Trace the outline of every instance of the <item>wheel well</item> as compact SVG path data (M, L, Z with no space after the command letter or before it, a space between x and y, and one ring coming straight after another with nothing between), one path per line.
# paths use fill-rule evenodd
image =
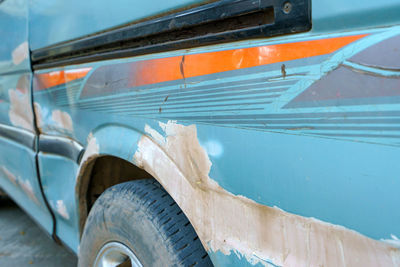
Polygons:
M91 208L98 197L108 188L114 185L129 181L140 179L152 178L152 176L142 169L139 168L130 162L114 156L102 156L97 158L96 158L87 164L81 180L85 180L79 186L79 207L80 219L80 233L83 233L84 224Z

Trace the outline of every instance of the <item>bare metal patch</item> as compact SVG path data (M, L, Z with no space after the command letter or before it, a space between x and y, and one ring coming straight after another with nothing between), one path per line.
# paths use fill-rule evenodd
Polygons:
M29 180L25 180L20 177L18 177L15 175L4 166L0 166L0 172L2 172L8 180L12 182L16 187L20 187L30 199L34 201L37 205L40 205L40 203L36 196L34 191L32 185Z
M10 101L9 118L12 124L15 126L21 127L25 129L29 130L33 132L34 131L33 122L33 113L31 109L31 104L29 95L28 90L22 89L16 88L18 89L10 89L8 92Z
M52 119L56 124L59 127L68 131L73 132L73 124L71 116L66 112L59 110L54 110L52 113Z
M22 43L15 48L12 53L12 60L14 65L18 65L28 58L29 52L28 45L28 41L27 43L26 41Z
M206 249L210 251L219 251L227 255L234 253L240 257L244 257L252 264L261 263L265 265L273 264L280 266L400 266L400 250L390 244L371 239L351 230L314 219L291 214L277 208L262 205L242 196L234 195L221 187L208 176L212 165L205 150L200 144L197 138L197 131L195 125L184 126L170 120L167 124L160 123L163 133L158 132L147 125L145 130L149 136L143 135L138 144L138 149L133 158L134 162L154 176L172 196L190 220Z
M50 111L45 108L46 107L42 108L39 103L35 102L34 105L35 112L36 116L36 121L39 129L42 131L42 128L47 124L46 120L49 120L49 116L51 115L51 119L54 124L54 126L62 130L69 131L67 132L73 133L74 129L73 128L73 122L71 116L66 112L59 110L53 110L50 114Z
M63 217L64 219L69 220L69 218L70 218L66 207L63 201L64 200L57 200L56 203L56 209L57 213Z
M98 155L100 150L99 145L97 142L96 138L94 137L92 133L90 133L87 138L87 146L85 151L82 157L81 161L80 168L78 171L79 174L81 169L82 165L84 165L88 160L89 159Z
M29 180L25 180L21 179L19 181L20 186L29 198L35 202L36 202L37 205L40 205L39 200L38 200L34 191L32 185Z

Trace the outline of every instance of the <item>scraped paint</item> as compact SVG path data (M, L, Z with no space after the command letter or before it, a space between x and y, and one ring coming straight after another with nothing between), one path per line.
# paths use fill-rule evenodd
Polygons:
M73 132L73 124L71 116L66 112L59 110L54 110L52 113L52 119L58 127L68 131L71 132Z
M140 140L133 161L155 177L171 195L190 220L203 244L208 251L221 252L227 255L234 253L240 257L244 257L252 264L262 263L266 266L272 265L283 266L399 266L400 260L400 250L391 244L371 239L351 230L314 219L291 214L275 207L265 206L243 196L234 195L218 185L209 175L212 164L205 150L200 144L197 137L197 130L195 125L184 126L170 120L165 124L160 122L161 133L147 125L144 131L149 135L143 135Z
M392 234L391 235L391 239L382 239L382 241L386 242L400 249L400 240L396 235Z
M46 107L42 108L40 104L36 102L34 104L34 108L36 116L36 122L39 129L42 130L43 126L49 124L45 122L51 119L52 123L51 124L56 127L61 131L66 131L72 133L74 132L73 122L71 116L66 112L59 110L54 110L50 112Z
M29 180L27 180L19 179L18 182L23 191L27 194L26 195L38 205L40 205L40 203L36 196L36 194L33 189L32 185Z
M4 166L2 166L1 165L0 170L8 180L12 182L16 187L17 185L17 177Z
M87 139L87 144L86 149L82 157L80 167L77 173L80 173L80 170L81 168L89 159L98 155L100 150L99 144L98 144L96 139L91 132L88 136Z
M15 126L23 128L30 131L34 132L33 121L33 113L31 107L31 103L30 99L29 90L24 87L20 87L22 88L17 87L16 89L9 89L8 92L10 101L9 116L10 122Z
M70 216L69 215L66 207L63 201L64 200L57 200L56 203L56 210L59 215L61 215L64 219L69 220Z
M14 65L18 65L28 58L29 54L29 48L27 40L16 47L12 52L12 60Z

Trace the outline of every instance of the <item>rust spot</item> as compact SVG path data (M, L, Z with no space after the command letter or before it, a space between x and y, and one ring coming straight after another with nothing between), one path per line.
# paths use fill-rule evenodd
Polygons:
M286 69L284 68L286 68L285 64L282 64L281 69L282 77L285 78L286 76Z
M185 79L184 67L185 55L184 56L183 54L182 59L180 63L180 71L183 79Z
M169 95L167 95L164 100L165 103L168 99Z
M160 114L162 112L162 108L160 106L159 111Z

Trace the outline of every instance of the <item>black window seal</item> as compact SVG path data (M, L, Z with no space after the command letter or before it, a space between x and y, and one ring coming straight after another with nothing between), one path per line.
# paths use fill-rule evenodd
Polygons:
M311 29L311 0L221 0L175 13L128 25L78 39L35 50L31 54L31 61L34 69L40 69L75 64L161 52L229 42L255 38L263 38L307 31Z

